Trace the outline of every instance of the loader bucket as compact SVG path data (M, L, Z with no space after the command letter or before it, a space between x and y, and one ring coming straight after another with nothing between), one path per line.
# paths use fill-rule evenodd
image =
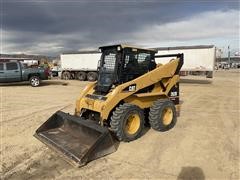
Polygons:
M49 147L53 149L59 153L69 162L80 167L93 160L114 152L116 151L119 143L111 134L107 127L103 127L93 121L89 120L82 119L78 117L67 114L61 111L59 111L54 114L43 124L36 130L34 136Z

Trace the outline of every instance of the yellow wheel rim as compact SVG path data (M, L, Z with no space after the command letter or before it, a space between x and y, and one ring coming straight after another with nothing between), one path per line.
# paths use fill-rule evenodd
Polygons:
M129 134L135 134L138 130L140 126L140 116L137 114L131 114L128 118L126 122L125 129L125 131Z
M171 108L165 108L163 112L163 124L167 126L168 125L172 122L173 118L173 112Z

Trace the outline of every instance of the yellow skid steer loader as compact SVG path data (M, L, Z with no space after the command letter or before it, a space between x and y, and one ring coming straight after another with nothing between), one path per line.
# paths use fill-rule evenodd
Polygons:
M179 72L183 64L183 54L173 54L169 55L155 56L156 52L154 49L148 49L138 48L126 45L101 46L99 49L102 53L98 69L98 81L90 83L83 89L76 103L75 114L71 115L59 111L54 114L43 124L38 128L34 136L47 145L58 152L70 162L78 166L83 166L88 162L116 151L119 141L124 141L128 142L136 139L140 137L146 123L150 124L153 129L160 131L166 131L172 128L175 124L180 110L179 99ZM163 65L155 63L155 59L164 57L176 57Z

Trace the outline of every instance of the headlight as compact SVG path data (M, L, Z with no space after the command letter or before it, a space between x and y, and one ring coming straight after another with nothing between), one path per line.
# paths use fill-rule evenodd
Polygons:
M117 46L117 51L120 51L121 49L121 47L119 46Z

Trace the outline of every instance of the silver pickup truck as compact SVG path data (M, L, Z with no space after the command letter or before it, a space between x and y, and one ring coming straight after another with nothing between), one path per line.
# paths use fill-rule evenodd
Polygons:
M0 62L0 83L20 82L23 81L29 81L29 82L32 87L36 87L40 85L41 84L41 80L47 80L49 76L49 71L48 69L40 68L31 68L23 67L25 66L21 63L19 62Z

